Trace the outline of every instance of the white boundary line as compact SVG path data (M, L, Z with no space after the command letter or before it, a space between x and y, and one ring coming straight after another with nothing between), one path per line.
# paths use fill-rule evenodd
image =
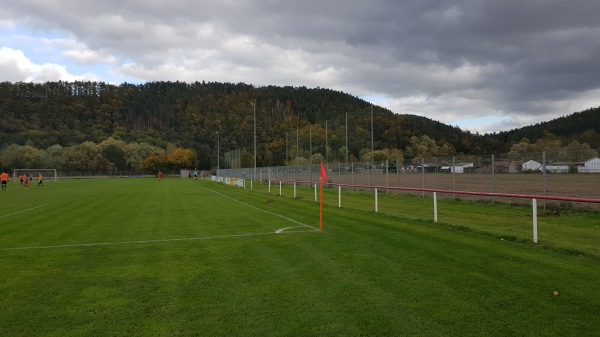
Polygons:
M50 204L44 204L42 205L27 209L12 213L0 216L0 218L3 218L18 214L26 212L49 205Z
M275 213L267 210L262 209L252 205L246 203L242 201L226 195L210 189L205 188L200 186L196 183L197 186L202 189L219 195L226 198L233 200L246 206L259 211L281 218L298 225L297 227L307 227L312 229L319 232L319 229L313 226L308 225L280 214ZM287 227L289 228L280 229L280 231L287 230L285 229L296 228L294 227Z
M287 229L294 228L296 227L288 227L272 232L271 232L240 234L224 235L203 237L181 238L167 239L145 240L126 241L118 242L105 242L93 243L73 244L38 246L17 247L5 248L0 248L0 251L33 250L69 248L77 248L103 246L124 245L140 244L173 242L190 241L195 241L217 239L225 238L246 237L277 235L282 233ZM303 231L293 231L287 233L313 232L315 230L307 230Z

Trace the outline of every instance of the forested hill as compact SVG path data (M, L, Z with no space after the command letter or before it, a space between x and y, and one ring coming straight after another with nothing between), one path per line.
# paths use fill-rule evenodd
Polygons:
M550 121L538 123L537 124L505 132L501 132L490 136L495 138L500 142L509 144L518 142L525 138L531 140L541 139L545 133L549 132L558 137L567 140L576 139L582 143L586 143L596 149L600 149L600 139L597 137L600 132L600 107L596 107L580 112L576 112Z
M88 141L99 143L110 137L127 142L146 143L164 148L179 147L194 149L198 154L200 167L207 168L215 165L218 141L221 151L241 150L246 159L253 150L255 122L258 165L281 165L297 156L307 158L319 153L324 155L326 143L328 160L342 160L346 155L346 139L350 159L358 159L371 149L371 124L375 149L398 149L404 151L414 145L414 136L430 139L441 149L440 155L456 153L475 154L508 152L512 141L519 141L519 130L493 135L477 135L422 117L411 115L399 115L358 98L338 91L320 88L266 86L261 88L245 84L193 82L156 82L114 85L101 82L49 82L41 84L2 82L0 86L0 150L10 144L27 145L42 149L55 145L71 146ZM588 129L599 130L597 118L594 125L587 121ZM404 156L410 158L410 150ZM555 134L562 135L558 129Z

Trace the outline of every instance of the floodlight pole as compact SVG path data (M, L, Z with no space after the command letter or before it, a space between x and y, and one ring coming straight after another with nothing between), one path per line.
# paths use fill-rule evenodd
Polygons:
M371 175L373 179L373 183L374 181L374 136L373 117L373 106L371 103L370 107L371 117Z
M312 173L311 169L312 163L312 127L309 123L309 156L308 160L309 164L308 169L309 167L309 180L312 181Z
M256 111L255 104L254 102L250 102L253 108L254 120L254 180L256 180L257 174L256 176L257 168L257 161L256 142Z
M346 140L346 167L348 167L348 154L349 150L348 143L348 113L346 112L345 120L346 124L345 132Z
M328 164L328 121L326 120L325 128L325 132L326 144L325 151L326 155L325 156L326 158L325 163Z

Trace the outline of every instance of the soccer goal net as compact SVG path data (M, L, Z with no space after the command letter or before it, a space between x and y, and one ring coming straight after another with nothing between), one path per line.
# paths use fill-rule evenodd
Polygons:
M13 179L15 182L19 182L21 177L27 176L31 180L37 181L40 174L42 175L44 181L55 181L58 179L57 174L57 169L15 169L13 173Z

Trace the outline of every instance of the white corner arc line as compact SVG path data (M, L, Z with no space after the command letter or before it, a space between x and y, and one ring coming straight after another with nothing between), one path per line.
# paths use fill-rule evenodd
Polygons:
M279 229L276 231L275 232L276 234L280 234L290 229L299 228L303 228L307 226L291 226L293 227L288 227ZM313 231L317 231L316 227L315 229L314 227ZM294 231L292 232L296 232L298 231Z
M12 213L0 216L0 218L3 218L8 217L14 215L20 214L26 212L43 207L44 207L50 204L47 204L49 203L45 204L34 207L27 209Z

